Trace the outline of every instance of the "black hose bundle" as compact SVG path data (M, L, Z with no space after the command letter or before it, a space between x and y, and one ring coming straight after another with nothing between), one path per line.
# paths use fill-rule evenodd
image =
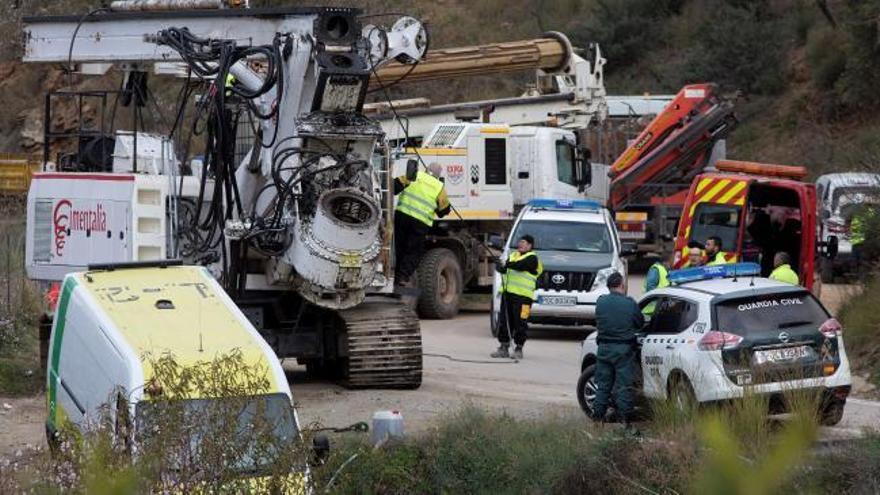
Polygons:
M258 119L267 120L278 117L278 104L265 113L253 101L277 87L277 99L282 99L284 82L282 51L285 36L277 33L271 45L257 46L238 46L234 40L205 39L194 35L186 28L169 28L158 32L155 43L173 48L188 66L191 73L203 80L213 80L196 109L191 135L205 135L204 169L201 178L198 198L194 206L195 211L187 219L190 225L181 225L179 231L188 242L181 254L188 257L195 256L220 248L224 279L229 265L223 233L226 221L233 218L233 212L240 218L245 217L235 174L238 165L235 161L235 129L239 115L227 102L232 99L246 103L250 113ZM260 88L250 89L236 83L230 76L230 68L237 62L253 58L265 59L267 66L265 78ZM207 192L207 182L210 176L214 181L212 190ZM175 129L182 118L182 109L175 122ZM260 142L262 147L270 147L274 144ZM278 126L276 122L273 142L277 136ZM202 212L207 199L208 208L206 212ZM184 99L189 93L182 93Z

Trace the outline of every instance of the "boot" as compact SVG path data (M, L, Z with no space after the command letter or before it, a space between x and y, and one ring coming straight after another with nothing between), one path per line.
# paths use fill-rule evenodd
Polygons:
M489 355L493 358L510 358L509 350L509 346L505 344L501 344L498 349Z
M515 359L519 360L523 359L523 346L521 345L517 345L514 350L512 357Z

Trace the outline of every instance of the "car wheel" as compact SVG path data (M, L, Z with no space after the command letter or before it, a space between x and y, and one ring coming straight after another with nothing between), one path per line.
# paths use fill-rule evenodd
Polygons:
M821 408L819 416L820 416L820 423L825 426L835 426L841 421L844 413L845 405L846 400L830 400L824 404Z
M494 294L490 301L490 314L489 312L490 320L490 330L493 338L497 338L498 332L499 317L496 315L495 306L495 301Z
M677 375L672 377L669 385L667 397L673 404L680 413L685 414L692 412L697 405L697 401L691 385L689 381L685 376Z
M596 396L597 386L595 380L595 365L589 365L584 369L579 378L577 384L577 395L580 406L587 416L592 418L593 414L593 403Z

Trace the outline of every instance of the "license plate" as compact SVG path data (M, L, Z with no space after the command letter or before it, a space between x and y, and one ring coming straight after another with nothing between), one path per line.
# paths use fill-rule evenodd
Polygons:
M577 298L572 296L538 296L538 304L546 305L551 306L573 306L577 304Z
M799 346L797 347L793 347L765 350L755 352L755 358L756 364L772 363L786 361L790 361L808 357L809 353L809 346Z

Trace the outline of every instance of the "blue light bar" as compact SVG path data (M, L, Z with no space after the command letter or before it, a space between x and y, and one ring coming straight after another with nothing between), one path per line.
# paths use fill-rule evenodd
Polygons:
M602 207L597 201L583 200L557 199L537 198L529 201L528 205L534 208L549 209L572 209L597 211Z
M747 262L745 263L731 263L719 265L712 265L682 269L669 272L668 278L669 282L676 285L690 282L720 278L726 278L756 276L760 276L761 272L761 267L756 263Z

